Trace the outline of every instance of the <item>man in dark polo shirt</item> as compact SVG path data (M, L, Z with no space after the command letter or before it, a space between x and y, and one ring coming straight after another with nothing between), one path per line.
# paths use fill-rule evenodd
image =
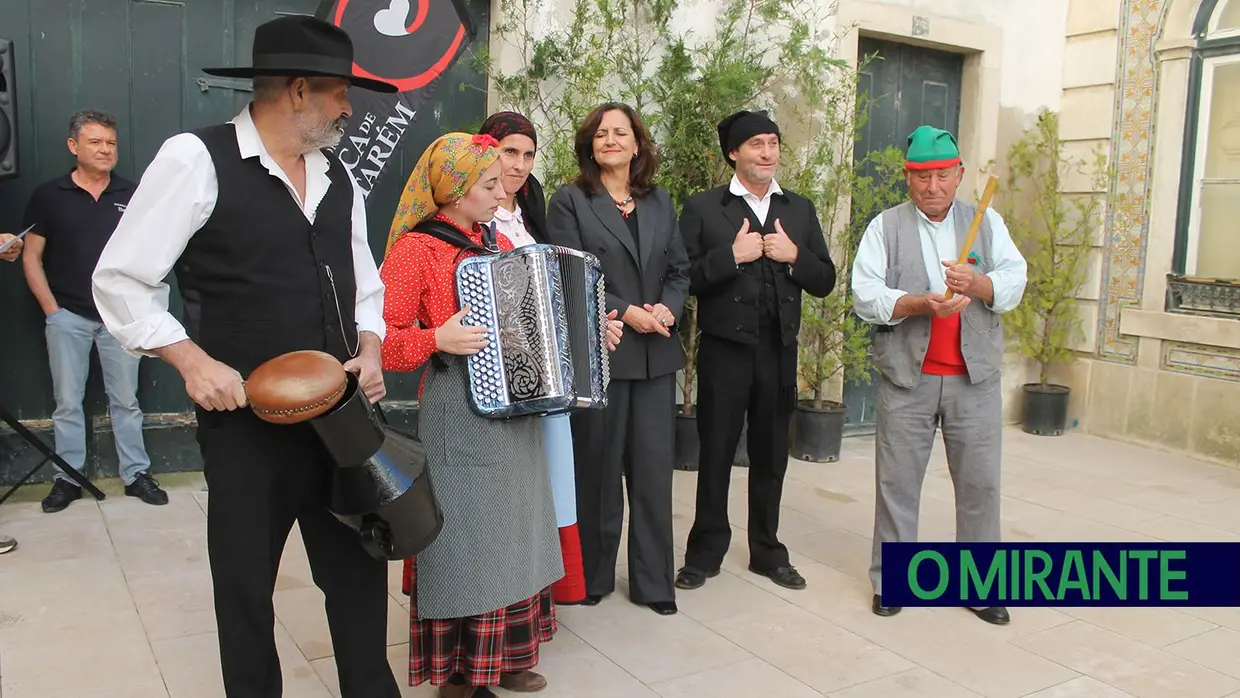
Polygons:
M74 170L35 189L27 207L24 226L34 226L26 237L23 267L29 287L46 316L46 338L56 404L53 421L56 451L70 465L81 470L86 456L86 426L83 406L92 346L98 349L125 494L154 505L167 504L168 496L146 472L150 465L143 439L143 417L137 398L140 357L127 352L104 326L93 299L91 277L100 256L131 198L135 184L111 173L117 162L117 128L113 116L89 109L75 114L70 121L68 148L78 161ZM81 496L81 488L58 470L51 492L42 502L44 512L59 512Z

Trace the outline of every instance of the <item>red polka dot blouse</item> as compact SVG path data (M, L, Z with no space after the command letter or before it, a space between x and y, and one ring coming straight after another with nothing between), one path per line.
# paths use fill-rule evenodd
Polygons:
M435 329L443 325L460 309L456 296L454 275L457 262L475 254L467 251L458 258L459 248L431 236L419 233L406 233L395 242L380 269L380 276L385 286L384 309L383 315L386 325L386 337L382 344L382 363L385 371L412 372L427 362L436 349ZM452 225L466 234L477 244L482 244L482 225L475 225L473 231L465 231L446 217L437 214L435 218ZM501 252L513 249L512 243L503 234L496 234L497 242Z

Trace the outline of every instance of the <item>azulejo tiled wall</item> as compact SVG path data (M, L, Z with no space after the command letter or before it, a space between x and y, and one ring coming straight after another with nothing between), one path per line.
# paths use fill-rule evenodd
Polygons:
M1204 346L1186 342L1164 341L1161 366L1168 370L1195 375L1217 378L1240 382L1240 351L1225 348Z
M1120 25L1119 70L1111 158L1116 172L1110 190L1103 262L1103 283L1100 290L1097 337L1099 358L1135 364L1137 356L1137 340L1120 336L1120 315L1123 305L1140 305L1144 278L1149 219L1151 168L1157 74L1153 44L1169 0L1124 0Z

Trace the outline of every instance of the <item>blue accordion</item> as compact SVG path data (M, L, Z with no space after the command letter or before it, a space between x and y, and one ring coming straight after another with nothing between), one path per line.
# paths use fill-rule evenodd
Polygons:
M471 307L461 324L490 328L487 347L466 360L473 409L484 417L500 419L533 414L553 414L606 407L609 370L605 334L607 324L604 281L599 260L592 255L564 247L536 243L498 254L469 257L458 265L455 278L459 303Z

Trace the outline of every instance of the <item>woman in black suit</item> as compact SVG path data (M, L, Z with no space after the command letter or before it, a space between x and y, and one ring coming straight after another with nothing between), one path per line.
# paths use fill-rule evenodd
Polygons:
M631 509L628 545L628 574L631 600L664 615L676 614L672 523L675 375L684 365L684 353L675 329L688 295L690 266L669 192L651 184L659 162L655 147L640 117L627 104L607 103L593 110L576 133L575 148L580 171L578 179L555 193L548 203L547 224L550 242L593 254L601 260L607 293L607 305L634 331L610 356L609 404L605 410L583 412L572 417L579 523L589 606L614 591L616 564L623 523L625 482Z

